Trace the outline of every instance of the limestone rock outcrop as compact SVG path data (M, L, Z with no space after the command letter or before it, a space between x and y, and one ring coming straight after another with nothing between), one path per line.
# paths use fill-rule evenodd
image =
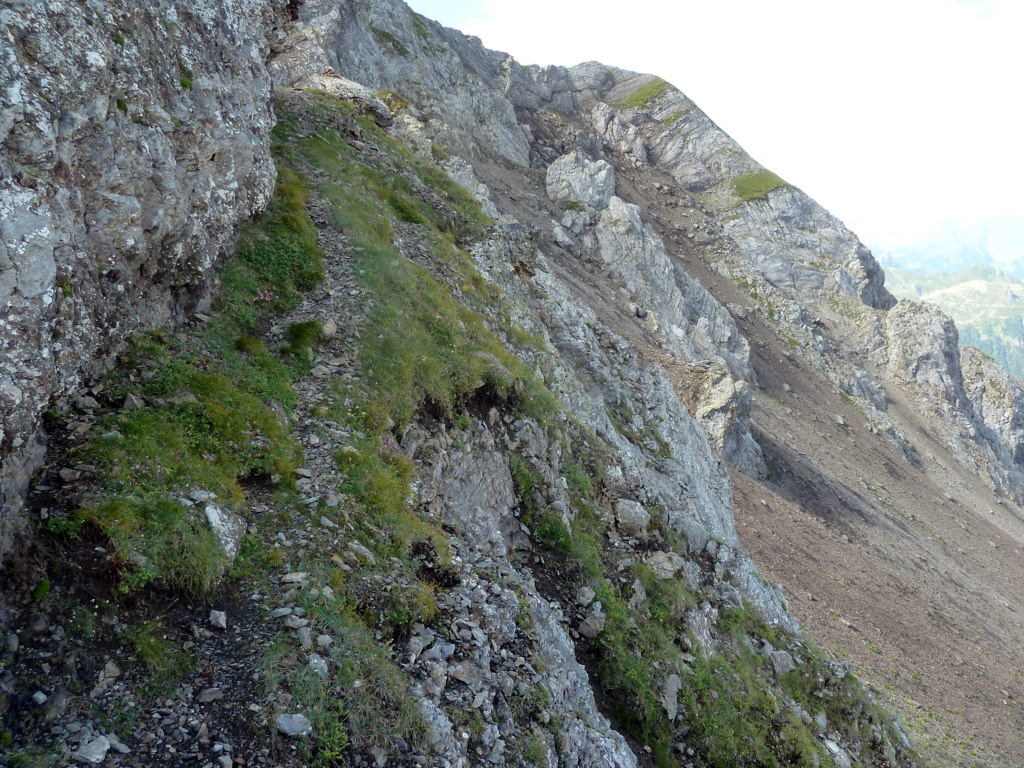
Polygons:
M129 332L183 321L208 301L218 256L231 246L236 226L267 204L276 178L269 156L269 133L274 121L265 59L277 24L286 20L283 0L205 0L195 3L161 0L138 5L117 3L95 6L66 0L44 3L13 0L0 13L0 385L0 551L8 549L21 520L17 511L29 477L42 459L41 414L51 403L69 395L85 378L100 371Z

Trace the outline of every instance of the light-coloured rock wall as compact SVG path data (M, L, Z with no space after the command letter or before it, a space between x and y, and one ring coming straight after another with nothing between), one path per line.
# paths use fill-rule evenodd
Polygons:
M236 225L266 204L273 188L274 172L268 149L273 116L265 57L284 0L155 0L145 3L85 4L71 0L11 0L0 11L0 420L0 552L6 550L19 524L20 497L42 456L41 413L56 400L74 394L82 379L101 369L131 331L179 322L207 300L217 258L232 242Z

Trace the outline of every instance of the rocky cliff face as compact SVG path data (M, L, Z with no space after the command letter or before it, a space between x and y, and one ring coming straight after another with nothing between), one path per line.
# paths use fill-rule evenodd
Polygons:
M17 511L30 477L42 459L40 420L44 409L73 395L82 381L104 369L129 332L180 322L208 303L215 263L231 245L237 224L266 205L275 180L267 139L273 120L265 58L284 9L270 2L243 1L190 4L171 2L93 7L73 2L5 4L0 20L3 27L0 55L0 259L0 460L0 549L8 549L21 517ZM76 403L85 412L92 407L87 398Z
M796 450L794 434L820 419L799 409L833 391L867 426L889 478L920 470L923 460L908 434L922 421L940 426L947 454L1011 498L1020 491L1021 387L971 350L960 352L954 324L925 305L896 304L873 257L836 218L749 157L684 95L664 81L591 62L574 67L526 67L391 0L230 3L94 12L78 5L6 9L10 48L4 83L4 269L4 489L12 508L23 494L43 408L65 407L53 426L61 441L28 504L48 530L40 546L76 553L73 567L58 557L9 640L3 704L20 747L46 738L53 753L88 763L144 764L240 758L251 764L502 766L923 765L905 733L838 662L826 660L802 632L780 588L760 575L736 529L740 498L770 516L777 495L807 503L857 537L851 518L880 476L872 465L857 480L817 468L837 443ZM215 264L241 221L267 204L272 189L270 81L277 87L273 146L280 173L276 198L225 266L222 301L187 332L135 342L114 375L81 389L132 331L176 323L207 306ZM182 591L204 609L155 608ZM146 717L109 729L129 700ZM144 693L145 664L172 693ZM77 50L46 35L67 28L82 38ZM91 716L70 693L84 692L108 720ZM850 412L824 414L834 429L849 430ZM100 670L82 661L103 652L111 658ZM139 598L126 613L115 608L123 593ZM876 530L906 528L885 517Z

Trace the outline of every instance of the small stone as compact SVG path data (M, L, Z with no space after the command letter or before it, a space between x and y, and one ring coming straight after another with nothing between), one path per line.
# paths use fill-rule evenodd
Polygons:
M90 693L91 698L95 698L103 693L112 685L114 680L120 675L120 669L112 660L108 660L101 672L99 676L96 684Z
M351 541L348 546L350 550L360 558L365 560L371 564L376 562L375 557L372 552L360 543L356 541Z
M242 517L213 503L206 503L204 510L205 518L227 557L229 563L233 563L241 548L241 544L247 529L247 523Z
M325 658L324 658L318 654L312 654L309 659L308 664L309 668L319 677L322 679L326 679L329 671L328 664Z
M294 613L285 617L285 625L289 628L293 629L306 628L309 624L309 620L296 616Z
M683 568L685 561L679 554L672 552L657 551L650 554L647 559L647 564L657 579L667 579L672 578Z
M106 735L111 746L114 750L121 754L130 754L131 750L128 746L121 742L115 734L110 733Z
M288 616L292 614L293 609L289 607L280 607L271 611L270 616L273 618L280 618Z
M596 638L604 629L606 621L606 615L602 612L598 611L585 618L580 624L578 628L579 635L591 639Z
M309 627L302 627L296 630L296 636L299 641L302 648L308 650L312 648L313 644Z
M591 588L584 585L577 590L576 599L577 604L583 606L589 605L594 599L596 595L595 591Z
M291 737L301 737L306 736L312 733L313 727L311 721L303 714L298 713L294 714L282 714L277 717L276 721L276 725L279 731L285 735Z
M34 703L41 706L48 700L48 696L41 691L37 691L32 695L32 699Z
M332 637L326 634L321 634L317 636L316 641L317 646L321 648L326 648L333 644L334 641Z
M225 611L212 610L210 611L209 620L210 624L215 628L225 630L227 629L227 620Z
M142 410L145 406L145 402L138 396L133 393L128 393L125 398L123 404L123 410Z
M233 761L231 757L227 755L221 755L217 757L217 761L222 768L229 768L233 765Z
M323 323L322 330L322 335L325 337L332 337L336 335L338 331L338 324L332 317Z
M201 703L210 703L219 699L223 698L224 694L222 690L218 688L208 688L201 691L196 698Z
M387 752L382 748L375 746L369 750L370 754L374 761L375 768L385 768L387 761Z
M795 669L795 663L791 655L785 651L778 650L771 653L770 657L773 667L776 676L780 677Z
M78 480L81 476L81 472L68 468L61 468L58 473L61 479L65 483L69 483Z
M97 765L101 763L104 759L111 746L109 741L106 737L102 735L85 743L72 753L72 757L76 760L84 763Z
M281 579L281 584L300 584L310 577L308 572L292 572L283 576Z
M669 675L665 682L662 694L662 703L666 711L667 716L670 721L675 720L678 710L678 695L682 684L681 679L678 674L673 673Z

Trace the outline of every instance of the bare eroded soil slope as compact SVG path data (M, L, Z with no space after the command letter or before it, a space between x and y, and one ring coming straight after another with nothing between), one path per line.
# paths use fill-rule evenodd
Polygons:
M1017 505L995 495L978 476L954 458L938 436L942 427L896 386L888 385L889 413L916 451L918 461L910 462L891 442L868 429L864 414L851 399L841 394L750 297L714 270L714 254L684 242L675 226L689 210L665 207L665 197L651 193L661 174L620 167L620 183L629 177L670 250L721 301L749 309L737 323L750 344L758 384L751 424L770 470L764 482L733 471L735 511L743 543L768 579L782 583L789 602L808 634L837 656L849 659L903 717L910 732L938 765L1020 765L1024 760L1021 698L1024 694L1024 611L1018 590L1023 578L1024 514ZM819 306L819 326L837 348L854 347L856 333L848 316Z

